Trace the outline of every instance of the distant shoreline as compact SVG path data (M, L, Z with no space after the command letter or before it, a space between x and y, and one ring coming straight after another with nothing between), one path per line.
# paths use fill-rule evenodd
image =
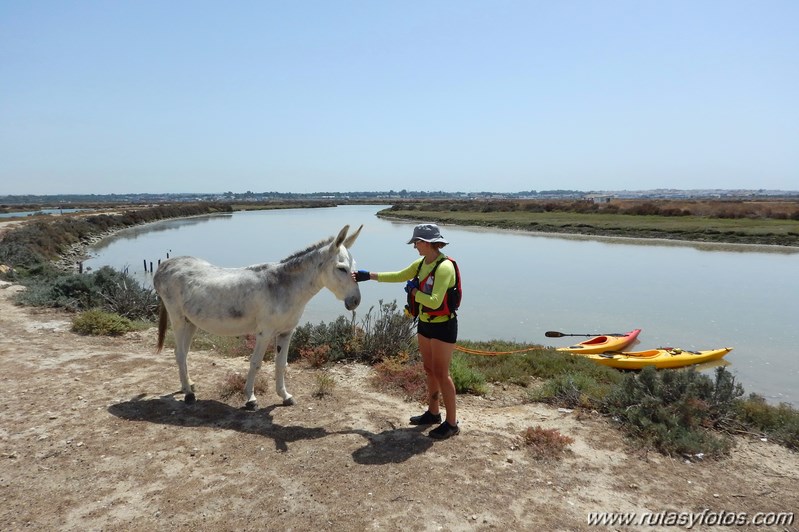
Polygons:
M631 224L624 226L620 225L605 227L584 222L592 215L575 216L575 220L558 224L543 222L539 223L519 219L518 213L509 213L506 217L493 212L491 217L480 217L479 213L467 213L459 211L414 211L392 212L387 209L376 213L378 217L389 220L411 222L429 221L445 225L508 231L520 233L563 238L605 240L609 241L656 242L660 244L690 245L718 249L718 246L749 250L780 251L791 253L799 252L799 224L796 231L783 235L747 233L743 230L709 231L698 224L691 228L672 232L645 227L635 227L635 218L631 217Z

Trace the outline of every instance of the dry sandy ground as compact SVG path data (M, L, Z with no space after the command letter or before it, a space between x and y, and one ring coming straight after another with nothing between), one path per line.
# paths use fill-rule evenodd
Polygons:
M435 443L422 428L407 426L407 417L420 411L419 406L375 391L369 384L369 368L357 365L340 365L320 371L291 364L287 383L299 404L284 408L272 390L260 396L260 409L254 412L241 411L242 398L221 399L220 387L230 373L247 371L245 359L223 359L209 352L192 352L188 362L198 389L198 403L187 407L178 393L177 370L170 353L154 354L155 330L114 338L82 337L69 332L69 315L14 306L9 300L18 287L0 289L0 530L588 530L588 513L606 511L629 512L781 512L799 509L799 455L759 439L739 439L731 457L725 461L692 463L632 449L605 419L535 404L524 404L513 391L496 387L487 398L460 396L461 436ZM556 429L576 440L561 461L538 462L518 440L524 429L535 425ZM332 395L314 399L318 373L327 372L336 382ZM272 368L267 362L262 371L272 378ZM695 525L693 530L711 530L715 527ZM798 530L796 523L776 530Z

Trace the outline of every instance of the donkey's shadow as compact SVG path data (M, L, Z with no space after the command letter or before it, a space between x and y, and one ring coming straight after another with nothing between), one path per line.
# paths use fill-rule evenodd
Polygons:
M352 453L354 461L367 465L403 462L412 456L426 451L432 444L431 439L421 434L420 429L402 428L388 430L378 433L359 428L331 431L323 427L307 427L296 425L282 425L274 423L272 412L277 408L293 408L280 405L273 405L254 411L248 411L214 400L198 400L190 406L170 395L144 399L139 397L109 406L107 411L116 417L132 421L141 421L178 427L206 427L236 431L273 439L276 450L287 451L289 443L304 440L313 440L332 435L357 434L367 439L367 445Z

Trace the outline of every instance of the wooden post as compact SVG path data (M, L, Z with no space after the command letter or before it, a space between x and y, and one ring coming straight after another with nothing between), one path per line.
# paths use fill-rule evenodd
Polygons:
M153 263L154 262L150 261L150 272L152 275L153 271Z
M146 274L147 272L147 264L146 259L143 259L144 266L144 270Z

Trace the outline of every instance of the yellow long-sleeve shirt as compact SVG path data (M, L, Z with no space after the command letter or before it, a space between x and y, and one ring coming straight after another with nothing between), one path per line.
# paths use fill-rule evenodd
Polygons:
M446 297L447 290L455 285L455 270L451 261L444 260L436 270L432 287L423 286L416 292L414 300L424 307L435 309L440 307ZM428 276L438 261L447 258L442 254L432 263L423 262L425 257L420 257L403 270L395 272L377 272L377 282L405 282L414 278L421 262L422 266L419 275L420 283ZM437 316L433 317L421 310L419 317L420 321L435 323L447 321L449 316Z

